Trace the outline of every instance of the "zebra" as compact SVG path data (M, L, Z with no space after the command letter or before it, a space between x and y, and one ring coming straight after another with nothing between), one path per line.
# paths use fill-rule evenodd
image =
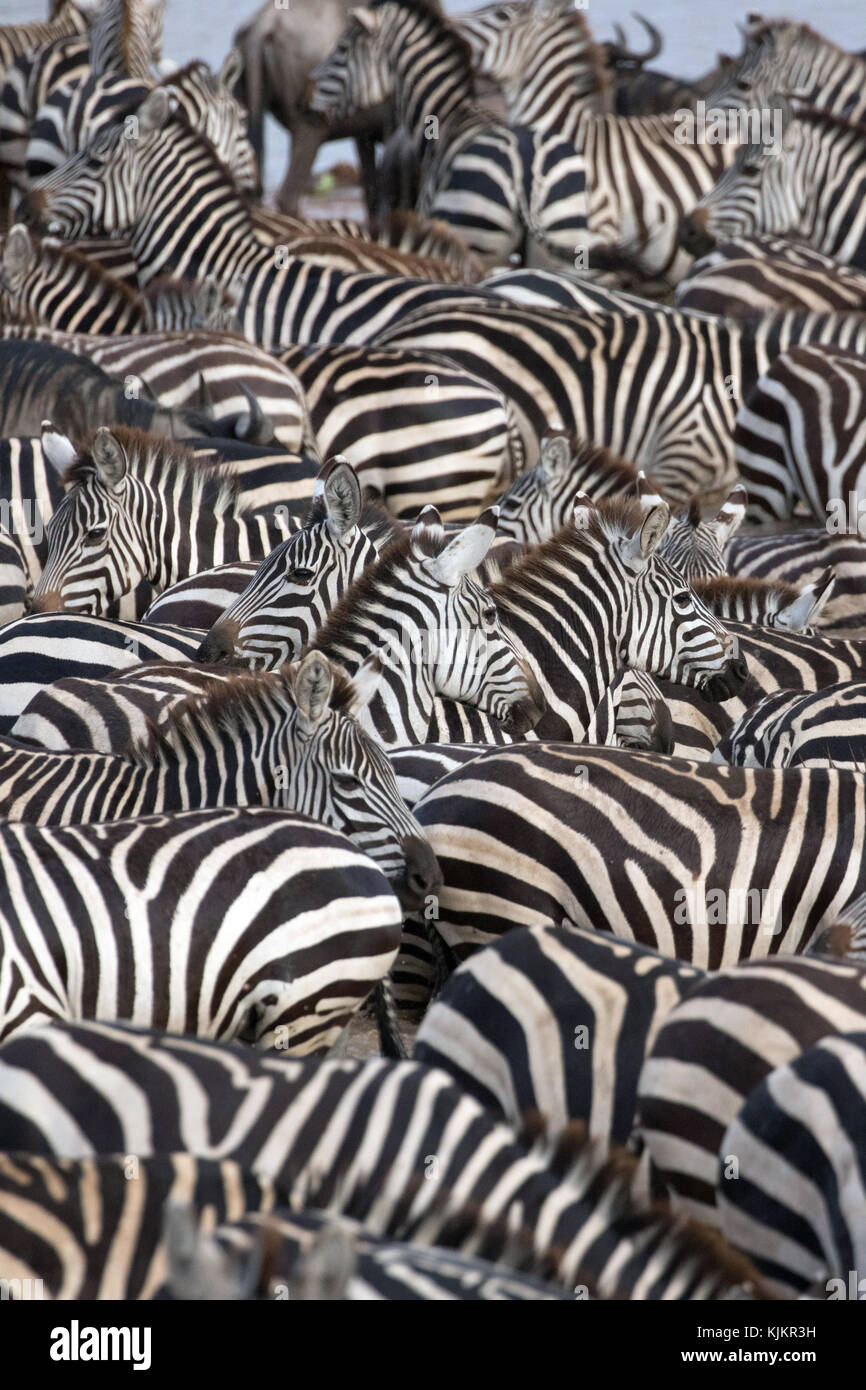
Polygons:
M805 950L866 885L860 826L864 812L864 774L845 771L725 768L651 753L559 743L528 743L493 750L444 777L416 804L414 812L434 848L444 877L433 927L460 959L511 929L567 920L577 926L604 930L705 969L719 970L740 960Z
M153 67L162 60L162 26L166 0L104 0L91 21L89 41L89 60L92 71L99 75L117 68L130 76L146 82Z
M672 719L674 750L678 756L707 761L725 733L756 701L781 689L814 691L839 682L863 679L866 674L866 648L860 640L826 636L821 632L810 634L726 620L725 626L749 672L748 682L722 706L716 702L708 704L698 692L676 687L662 680L660 687Z
M310 645L352 673L368 659L371 643L384 654L385 675L378 698L371 702L361 723L387 746L435 740L436 710L441 701L476 707L507 735L519 737L538 722L545 706L536 678L486 590L470 577L489 551L496 532L498 508L489 508L474 522L449 539L434 508L427 507L413 527L395 535L341 597L315 633Z
M169 657L165 660L143 660L103 676L66 676L38 690L9 729L9 739L48 751L93 749L100 752L124 754L133 743L146 741L151 725L159 726L166 722L173 708L190 699L210 694L215 682L230 683L238 668L186 662ZM186 634L191 641L196 640L193 634Z
M91 76L77 86L54 88L32 121L27 149L26 177L28 186L48 174L95 139L103 129L120 124L125 138L135 138L134 112L152 89L152 85L115 74L101 77ZM157 86L166 91L172 104L209 140L241 191L252 195L256 173L255 158L247 134L245 113L232 91L239 72L237 51L231 49L218 72L214 72L203 62L195 60L165 77Z
M861 1160L865 1120L866 1031L860 1026L854 1031L821 1039L772 1071L754 1087L722 1139L719 1153L737 1155L738 1181L718 1181L716 1208L722 1234L753 1260L772 1288L788 1299L818 1288L829 1299L863 1299L866 1262L862 1216L865 1198Z
M864 1029L864 970L861 965L820 957L780 957L762 962L751 961L709 976L673 1007L659 1028L643 1066L638 1089L638 1122L652 1186L669 1194L673 1209L718 1226L716 1192L734 1183L736 1150L721 1150L726 1130L758 1087L778 1066L791 1062L822 1039Z
M67 613L30 614L6 625L0 632L0 733L7 733L31 700L47 686L73 676L96 679L151 661L192 662L205 633L159 624L147 624L126 620L112 620Z
M720 579L727 574L725 551L732 537L739 528L746 514L747 493L744 487L737 483L712 519L702 518L700 498L694 496L685 507L672 509L670 526L659 548L660 555L689 581ZM636 479L636 491L642 505L648 509L663 500L643 470L639 470ZM724 616L737 617L732 611Z
M310 263L259 240L249 209L208 141L178 112L172 112L165 89L155 89L136 111L139 140L126 141L115 131L105 131L85 150L29 190L20 207L20 216L67 240L96 235L128 234L142 287L165 275L201 281L212 273L238 293L238 318L245 336L269 348L333 341L365 342L378 323L384 326L408 306L455 296L483 303L486 297L477 287L440 285L393 276L349 273ZM169 206L160 192L170 177L174 195Z
M346 459L335 457L321 470L309 512L300 531L278 546L263 560L240 596L219 615L202 644L197 657L203 662L244 661L272 669L297 656L314 635L346 588L377 556L396 530L393 521L375 504L363 504L358 476Z
M12 226L4 242L0 289L10 320L43 325L73 334L139 334L188 326L174 319L191 317L194 326L211 326L206 323L195 324L195 316L215 297L218 322L223 314L220 291L214 280L203 286L186 286L181 282L162 282L155 285L147 298L140 296L91 261L68 248L32 235L23 223Z
M469 52L457 33L423 0L377 0L349 15L347 26L331 55L314 70L311 109L330 122L389 98L393 101L397 120L416 154L420 170L420 190L416 206L420 215L443 219L459 232L470 249L491 265L504 264L512 252L537 246L542 254L571 261L586 229L586 181L583 161L566 139L538 137L529 127L511 128L476 105Z
M566 134L571 139L583 114L612 111L612 83L602 47L594 42L586 18L563 0L512 0L506 3L490 4L456 17L450 21L462 39L469 45L474 71L493 80L502 92L510 124Z
M0 475L4 480L0 492L0 521L20 549L28 594L39 578L47 555L46 525L65 496L60 477L77 455L69 439L44 420L41 438L0 440ZM235 445L229 448L226 441L219 449L192 448L196 459L211 464L229 456L245 504L250 510L283 509L278 513L290 531L301 523L295 518L307 508L313 491L317 471L314 462L286 454L272 455L247 446ZM117 605L120 616L131 617L144 612L153 597L149 584L141 584L135 593L125 595ZM151 409L143 412L142 424L153 422L159 415Z
M170 586L157 596L143 616L145 622L165 623L209 631L222 615L245 592L261 566L251 561L238 561L210 568Z
M665 1014L704 976L702 971L627 941L568 926L547 925L514 931L464 961L422 1019L412 1059L442 1070L487 1109L518 1127L527 1113L537 1110L555 1130L579 1119L604 1149L628 1143L634 1127L638 1078L645 1055Z
M86 34L74 33L54 40L16 58L7 70L0 91L0 165L5 183L10 189L20 193L26 189L26 155L30 126L42 104L52 90L65 84L73 86L89 75L89 42Z
M727 697L745 678L745 668L730 654L727 634L676 576L653 553L669 516L664 506L645 518L635 503L611 500L581 509L577 521L511 567L485 593L472 584L469 593L483 624L475 634L488 633L485 662L465 623L460 655L462 677L477 680L492 658L491 636L500 632L509 649L519 651L531 694L530 709L517 707L520 725L512 718L500 733L474 711L453 702L460 697L453 682L437 687L446 700L432 703L436 652L430 653L430 671L415 660L410 672L405 653L417 650L419 622L415 609L418 579L406 577L406 564L424 567L423 551L441 547L442 535L422 525L426 512L412 532L397 537L344 595L317 633L313 645L352 671L369 653L371 632L387 644L399 666L388 705L371 706L369 717L387 746L410 742L502 740L502 734L525 736L527 718L534 738L549 737L550 726L572 739L585 739L618 671L630 665L651 674L664 674L702 689L710 699ZM471 569L484 552L468 553L469 535L465 530L441 552L459 545ZM408 720L406 682L414 682L414 707ZM421 699L421 681L426 680L429 694ZM449 655L454 637L449 634L444 648Z
M0 80L16 59L59 38L85 33L90 22L92 5L78 0L61 0L49 20L17 24L5 24L0 27Z
M708 107L737 107L760 102L765 92L795 92L804 96L812 105L833 114L860 122L866 112L864 89L866 66L862 55L842 49L806 25L783 19L766 20L758 15L750 15L745 28L743 53L733 61L707 100Z
M0 1126L10 1149L49 1157L82 1159L118 1152L145 1158L184 1150L192 1156L212 1157L214 1132L226 1135L218 1156L273 1184L280 1204L294 1209L315 1207L362 1222L368 1233L495 1259L516 1245L521 1266L569 1290L611 1298L765 1298L765 1293L747 1260L704 1239L700 1230L636 1203L629 1189L633 1166L624 1155L604 1156L575 1128L548 1139L519 1133L483 1109L439 1071L408 1061L311 1061L271 1058L236 1045L175 1037L117 1025L59 1023L13 1038L0 1052ZM432 1155L436 1181L423 1181Z
M608 79L598 48L592 43L584 16L565 6L550 5L549 0L521 3L514 0L462 16L457 30L469 42L477 71L498 83L503 90L508 122L566 140L585 160L588 195L586 268L593 269L595 242L637 249L647 279L659 275L674 284L689 265L677 242L677 226L702 195L709 192L733 159L735 143L682 142L678 116L620 116L611 111Z
M90 444L78 454L63 478L69 490L48 523L48 553L31 601L31 611L45 612L63 609L97 616L145 579L156 593L182 576L227 559L261 557L289 533L285 519L277 511L245 512L236 477L222 465L208 467L188 450L141 431L100 427Z
M59 1019L122 1020L175 1033L242 1041L304 1057L328 1049L393 962L400 940L403 911L383 873L343 836L302 816L252 807L185 812L63 828L5 823L0 834L3 885L0 918L4 986L0 1000L0 1042L36 1025Z
M814 581L826 567L831 566L835 573L834 595L821 615L820 624L825 629L862 628L866 622L866 547L859 531L831 534L826 530L803 529L785 534L759 533L737 536L730 542L726 555L727 564L731 575L782 580L797 584Z
M863 731L866 714L866 683L853 681L831 685L810 693L782 690L757 702L724 734L713 755L713 762L748 767L831 767L861 770L866 766L866 742Z
M752 520L791 518L797 502L802 502L814 518L830 528L836 513L841 513L847 529L849 505L866 496L866 433L861 418L863 393L866 388L866 367L857 354L815 347L798 347L779 355L738 409L733 441L736 462L749 492L749 515Z
M527 307L491 300L483 305L454 302L417 308L374 337L375 345L433 350L509 394L528 452L533 452L552 421L629 459L672 499L686 504L693 494L730 488L737 480L731 440L738 404L780 351L814 340L858 352L866 342L866 323L860 315L809 316L783 312L748 325L701 318L658 306L637 312L598 312L589 317L554 308Z
M395 350L377 350L334 343L281 349L278 360L295 375L304 395L318 447L324 456L338 454L347 458L358 472L367 495L381 501L398 517L414 520L423 505L434 504L446 520L463 520L475 515L495 490L505 488L521 471L525 462L524 445L505 394L434 354Z
M816 313L843 312L863 312L866 307L866 275L799 243L761 234L721 241L710 253L695 263L690 272L675 288L674 301L679 310L743 318L771 313L782 307Z
M144 1157L120 1154L59 1161L19 1152L0 1156L0 1268L28 1271L3 1281L8 1298L25 1298L36 1289L52 1299L184 1300L263 1297L296 1300L563 1300L573 1298L572 1291L545 1282L503 1262L510 1252L501 1251L497 1264L440 1250L371 1236L359 1223L314 1210L292 1211L278 1206L274 1183L230 1161L199 1158L183 1153ZM95 1200L103 1217L96 1240L89 1217Z
M691 586L695 594L709 611L725 621L735 621L741 624L756 624L770 628L812 635L824 609L832 594L835 578L832 569L828 569L816 583L800 588L780 581L753 579L725 576L708 579L692 579Z
M23 550L15 533L0 525L0 627L22 616L32 592L32 584Z
M778 155L763 145L741 145L732 166L681 223L681 244L694 255L704 254L716 239L759 233L791 236L824 254L856 268L866 268L866 215L862 212L866 147L866 132L857 122L797 102L785 107L783 146Z
M403 906L420 904L438 885L438 869L413 817L405 809L384 750L361 729L356 717L375 692L381 676L381 661L373 658L351 681L316 652L274 673L241 674L177 708L153 735L131 746L124 756L87 752L51 753L8 742L2 748L2 803L9 819L44 825L62 825L224 805L264 805L312 816L349 836L390 878Z

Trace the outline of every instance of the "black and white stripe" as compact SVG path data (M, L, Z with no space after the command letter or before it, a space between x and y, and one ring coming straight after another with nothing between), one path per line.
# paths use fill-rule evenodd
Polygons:
M567 1130L559 1142L523 1140L437 1071L412 1062L282 1061L231 1046L106 1025L59 1024L13 1039L0 1052L0 1125L10 1148L48 1156L79 1158L118 1152L144 1156L182 1151L211 1157L218 1107L222 1157L274 1184L279 1201L294 1208L318 1207L362 1221L369 1232L496 1259L517 1240L526 1269L545 1265L548 1278L573 1293L577 1285L601 1297L699 1299L765 1296L748 1262L703 1240L699 1231L636 1205L629 1189L626 1159L609 1160ZM435 1180L423 1180L433 1157Z
M862 682L844 682L810 693L782 691L759 700L722 736L712 761L747 767L832 767L859 770L866 768L866 685Z

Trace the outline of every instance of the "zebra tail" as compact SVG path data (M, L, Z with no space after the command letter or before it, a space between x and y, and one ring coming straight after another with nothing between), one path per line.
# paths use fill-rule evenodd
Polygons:
M373 999L375 1016L378 1027L381 1053L384 1057L398 1060L407 1059L408 1053L400 1031L390 976L385 976L375 987Z

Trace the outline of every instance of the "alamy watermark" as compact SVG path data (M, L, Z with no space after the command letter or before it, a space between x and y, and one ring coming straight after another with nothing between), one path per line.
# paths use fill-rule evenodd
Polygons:
M783 132L783 112L781 108L739 108L733 109L710 107L700 98L694 108L680 108L674 114L674 140L680 145L717 145L722 144L761 145L774 155L781 153Z

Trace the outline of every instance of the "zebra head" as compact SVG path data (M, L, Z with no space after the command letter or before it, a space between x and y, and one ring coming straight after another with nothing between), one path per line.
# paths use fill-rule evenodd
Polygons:
M275 745L275 754L284 753L285 807L309 815L349 836L387 875L405 911L418 909L442 882L439 868L427 839L401 797L390 762L380 743L362 729L357 719L378 690L384 667L376 654L363 663L352 680L315 650L293 665L284 667L294 709L292 718L283 726L281 743Z
M736 640L689 588L683 577L659 556L658 550L670 523L669 507L663 502L646 512L637 504L627 499L610 499L597 505L583 495L575 508L573 537L585 536L592 548L606 550L615 585L620 593L617 636L620 664L696 688L711 702L732 698L744 684L748 674L745 661L735 654Z
M694 257L707 255L717 241L734 239L756 233L787 235L809 225L810 211L814 204L817 167L821 161L821 145L824 123L819 114L791 107L783 96L769 97L770 108L779 119L783 131L780 150L770 143L751 140L739 146L732 165L712 188L682 220L679 235L681 245Z
M77 454L62 477L69 489L47 525L47 557L30 605L33 612L65 610L100 616L146 577L160 589L172 580L165 565L179 559L182 567L193 565L196 527L199 520L211 531L235 505L237 482L222 466L203 466L185 447L135 429L100 427L89 445ZM50 461L56 456L49 439L44 452Z
M687 507L672 514L668 530L658 548L658 555L688 580L716 578L727 574L726 546L745 516L747 497L745 487L737 484L712 520L702 519L699 499L695 496ZM650 511L663 500L642 469L638 474L637 487L640 504L645 511Z
M568 99L573 101L606 85L603 57L593 40L584 15L574 8L573 0L511 0L507 3L490 4L461 16L452 23L470 49L474 70L502 86L507 109L523 87L537 85L539 97L549 102L558 89L567 86ZM567 77L562 75L567 62ZM532 57L531 70L527 55Z
M498 509L493 506L453 537L447 536L435 507L425 507L414 526L390 541L375 564L368 567L342 598L315 637L315 646L352 669L367 656L374 642L387 666L382 691L363 722L389 745L425 742L437 696L479 707L517 736L536 724L543 709L543 697L523 655L502 624L498 610L485 589L471 575L485 557L495 537Z
M595 497L610 492L624 492L634 486L635 476L632 466L604 447L580 441L571 433L555 428L541 438L539 464L519 475L499 500L500 513L499 532L521 543L532 545L548 539L570 520L578 493L583 490Z
M153 89L135 113L129 113L135 124L115 124L100 131L81 152L35 183L21 201L19 211L22 220L40 225L50 233L71 240L97 236L121 236L135 226L138 216L142 160L161 133L171 114L171 101L166 87Z
M203 662L245 661L271 669L295 657L310 640L350 583L379 553L372 534L383 527L384 517L377 505L363 507L358 477L349 462L337 455L323 467L315 484L312 506L302 529L277 547L265 558L245 591L221 615L204 640L196 658Z
M388 56L387 32L389 20L397 10L396 6L380 5L375 8L364 6L351 11L344 31L330 55L313 70L308 93L309 108L330 122L342 119L361 109L373 108L387 101L393 93L393 71Z

